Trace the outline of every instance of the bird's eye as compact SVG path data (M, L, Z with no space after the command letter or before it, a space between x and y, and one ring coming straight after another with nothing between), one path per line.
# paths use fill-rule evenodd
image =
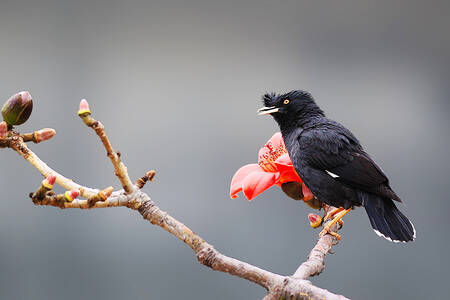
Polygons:
M283 101L283 105L284 103L285 105L290 103L290 100L286 99Z

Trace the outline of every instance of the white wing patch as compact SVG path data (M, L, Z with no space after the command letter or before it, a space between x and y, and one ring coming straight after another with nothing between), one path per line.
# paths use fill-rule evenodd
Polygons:
M338 178L341 177L327 170L324 170L328 173L327 174L334 178Z

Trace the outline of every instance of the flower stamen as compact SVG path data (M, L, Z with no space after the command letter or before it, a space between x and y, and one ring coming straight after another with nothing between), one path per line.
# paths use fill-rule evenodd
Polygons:
M274 146L270 140L263 148L263 152L262 150L258 158L258 163L259 165L264 171L269 172L276 172L277 170L277 166L276 168L275 162L280 156L288 152L287 151L287 150L283 143L277 147L274 147Z

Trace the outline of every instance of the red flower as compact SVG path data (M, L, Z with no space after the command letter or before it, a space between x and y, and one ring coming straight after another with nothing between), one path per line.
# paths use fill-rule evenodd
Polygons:
M230 188L230 198L238 198L237 194L242 191L249 201L256 197L264 191L275 185L281 186L281 184L294 181L302 183L302 190L305 202L313 199L313 195L300 178L294 168L284 143L281 133L279 132L274 134L268 142L260 149L258 157L258 164L249 164L242 167L237 171L233 177Z

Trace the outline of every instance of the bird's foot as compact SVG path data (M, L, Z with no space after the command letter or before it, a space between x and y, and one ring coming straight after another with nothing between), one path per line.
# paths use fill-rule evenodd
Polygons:
M341 236L337 233L331 230L330 226L326 225L328 226L325 226L323 230L319 233L319 238L320 238L326 234L329 234L336 238L336 240L340 240L341 238Z
M340 208L336 208L330 211L324 215L323 220L325 222L330 219L332 219L334 215L335 215L345 209L341 207Z
M325 234L329 234L333 236L338 240L341 238L339 234L331 230L331 227L335 225L337 222L342 227L344 223L341 219L346 214L352 209L350 208L344 211L344 208L337 208L326 215L324 219L324 222L332 217L328 216L330 215L332 216L336 215L332 221L325 225L323 230L319 233L319 238L325 235Z

